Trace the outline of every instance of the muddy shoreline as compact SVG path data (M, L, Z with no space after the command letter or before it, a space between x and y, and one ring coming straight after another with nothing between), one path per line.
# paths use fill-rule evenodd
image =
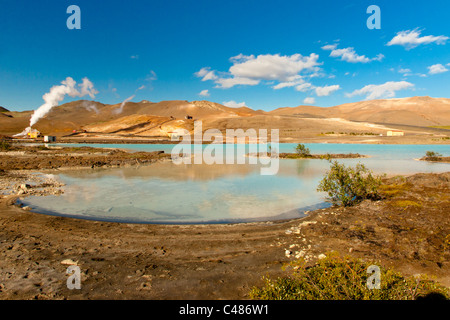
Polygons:
M310 212L306 218L290 220L252 223L205 225L167 225L133 224L94 221L39 214L13 204L17 198L33 192L59 192L65 186L55 184L50 180L36 181L35 185L25 186L30 176L41 169L24 170L1 173L2 186L13 185L11 194L0 195L0 249L2 253L0 264L0 299L248 299L249 288L262 284L262 276L278 276L283 274L282 265L299 257L312 264L323 254L333 251L368 260L376 260L407 275L425 274L450 287L450 218L450 172L439 174L418 174L407 177L394 177L384 180L382 201L366 201L352 208L333 207ZM75 263L81 268L81 290L69 290L66 285L68 261Z

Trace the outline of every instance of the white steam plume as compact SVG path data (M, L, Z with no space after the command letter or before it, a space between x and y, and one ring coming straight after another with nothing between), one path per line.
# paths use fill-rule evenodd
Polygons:
M93 111L97 114L99 114L100 111L98 109L95 105L96 104L94 104L89 101L83 101L81 105L83 107L88 111Z
M48 93L43 95L43 100L46 102L36 110L33 114L30 120L30 128L38 121L43 117L54 107L58 105L58 103L62 101L66 95L73 97L82 97L88 94L91 98L95 98L95 96L98 92L94 87L93 83L87 78L83 78L82 83L78 85L79 89L76 88L76 83L71 77L67 77L64 81L61 82L61 85L53 86Z
M122 113L123 109L123 108L128 101L132 100L135 96L136 95L133 95L123 101L121 105L118 109L113 110L114 115L115 114L119 114Z
M120 107L119 108L114 110L113 113L115 114L119 114L123 112L123 109L126 103L133 99L136 95L137 91L142 90L146 88L145 85L143 85L136 89L134 94L126 99L122 102Z

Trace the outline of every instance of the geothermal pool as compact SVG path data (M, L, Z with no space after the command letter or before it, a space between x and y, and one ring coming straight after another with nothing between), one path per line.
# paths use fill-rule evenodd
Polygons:
M56 175L57 179L66 184L64 195L42 197L32 196L22 199L21 203L30 207L36 212L87 219L133 223L185 224L200 223L220 223L262 221L296 218L304 216L304 211L329 206L325 201L325 195L316 191L317 186L330 164L325 160L296 160L280 159L278 173L274 175L260 175L261 164L206 164L184 164L176 165L170 162L158 163L140 167L67 171ZM357 144L306 144L313 154L336 153L358 153L371 156L363 159L339 159L338 161L350 166L362 162L375 173L400 174L411 174L421 172L445 172L450 170L450 164L442 163L431 163L414 160L424 156L426 151L432 150L447 156L450 152L450 147L446 145L379 145ZM169 153L174 145L112 145L84 144L89 147L124 148L137 151L148 151L163 150ZM292 152L297 144L280 144L278 152Z

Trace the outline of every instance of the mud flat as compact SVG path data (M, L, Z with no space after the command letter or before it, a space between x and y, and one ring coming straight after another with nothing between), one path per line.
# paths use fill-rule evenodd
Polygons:
M0 263L0 299L247 299L249 290L253 286L262 284L262 276L283 275L282 265L299 257L312 264L323 254L333 251L368 260L375 260L386 266L390 266L407 275L427 274L446 286L450 286L450 195L450 172L439 174L420 174L386 179L383 188L384 199L376 202L366 201L354 207L347 208L335 207L310 212L306 218L286 221L234 224L198 225L155 225L100 222L46 215L32 212L15 204L17 199L28 194L50 194L64 192L64 187L47 176L38 176L35 170L19 171L5 170L0 175L2 189L9 191L0 197L0 249L2 256ZM69 290L66 285L68 263L77 264L81 270L81 290Z
M171 159L171 155L167 154L162 151L146 152L128 152L124 150L86 147L46 147L38 145L34 146L26 146L13 145L10 150L0 152L0 170L25 170L48 169L73 168L115 167L150 164L158 161Z

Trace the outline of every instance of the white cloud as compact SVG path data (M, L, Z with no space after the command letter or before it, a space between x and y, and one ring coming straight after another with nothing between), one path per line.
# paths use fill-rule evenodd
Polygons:
M302 92L305 92L311 89L315 89L314 88L311 84L312 83L304 83L302 84L301 84L295 87L295 90Z
M293 81L281 82L274 86L272 88L276 90L281 89L287 87L293 87L297 85L301 84L305 82L300 75L299 77L298 75L298 80Z
M371 84L364 87L349 94L346 94L347 97L352 97L356 95L366 95L366 100L381 98L391 98L395 97L395 92L401 90L410 89L414 87L414 84L404 81L395 82L391 81L380 85L375 85Z
M287 87L292 87L297 85L299 83L297 82L292 81L290 82L283 82L279 83L276 85L272 87L272 88L276 90L281 89Z
M139 55L134 55L130 56L131 59L135 59L135 60L139 59Z
M334 44L332 45L326 45L322 47L320 47L324 50L332 50L336 49L337 45L338 44Z
M198 77L202 77L202 81L211 80L215 82L218 88L230 88L236 85L257 85L262 81L278 81L281 83L272 88L279 89L284 87L295 86L301 77L299 73L304 72L318 72L320 63L318 61L319 55L312 53L308 56L303 56L299 54L294 54L290 56L282 56L278 54L268 54L255 56L253 55L248 56L240 54L229 59L234 64L230 67L228 72L222 72L217 74L209 68L203 68L194 74Z
M199 96L203 96L206 97L210 96L209 91L207 90L202 90L199 94Z
M416 47L422 44L429 44L434 42L439 45L444 44L449 38L446 36L440 35L442 36L433 36L431 35L420 37L421 31L417 27L416 29L403 31L398 32L396 36L386 44L389 46L395 45L399 45L403 46L408 50Z
M291 56L281 56L278 54L273 55L269 54L256 56L258 57L241 55L232 58L234 65L229 70L231 74L235 77L264 80L292 81L298 77L298 73L304 70L312 70L318 65L318 55L313 53L309 56L303 56L299 54L294 54Z
M232 100L230 101L228 101L221 103L225 106L232 108L234 108L247 107L245 103L246 102L242 102L238 103Z
M303 102L305 104L314 104L315 102L315 98L311 97L308 97L304 99Z
M405 74L411 73L412 72L411 69L405 68L400 68L398 71L398 73Z
M214 71L210 71L210 68L206 67L203 68L194 74L198 77L202 77L202 81L215 80L218 78L215 74L215 72Z
M341 49L337 49L337 45L328 45L321 48L324 50L331 50L330 57L334 57L338 58L340 57L342 61L345 61L353 63L367 63L373 61L380 61L384 58L384 54L379 54L374 58L369 58L364 55L357 55L353 47L350 47Z
M237 77L233 77L231 78L219 78L214 82L217 84L216 88L220 88L227 89L232 87L236 85L258 85L260 82L260 80L251 79L249 78Z
M319 96L327 96L334 92L335 91L339 90L341 87L338 85L330 85L332 86L316 87L315 86L315 91L318 97Z
M442 64L437 64L427 67L429 70L428 74L429 73L431 75L436 74L443 73L448 71L447 67L446 69Z

